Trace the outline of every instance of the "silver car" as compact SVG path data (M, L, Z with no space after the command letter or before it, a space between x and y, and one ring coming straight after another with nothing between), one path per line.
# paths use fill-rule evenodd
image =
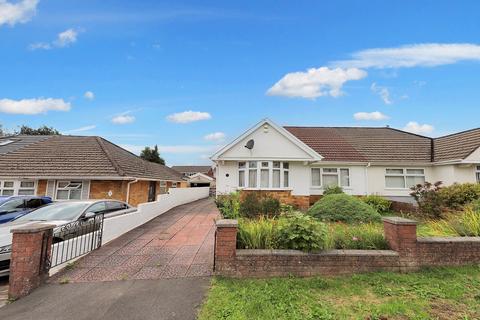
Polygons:
M90 219L103 213L105 220L111 217L136 211L136 208L132 207L125 202L113 200L78 200L53 203L40 208L13 221L0 226L0 277L5 276L9 274L9 268L11 251L12 237L10 230L22 226L38 223L48 224L56 226L53 233L54 239L54 243L69 239L74 236L82 235L82 230L88 230L92 232L92 228L85 227L85 224L95 224L93 228L97 227L96 223L97 219ZM69 224L67 229L65 225L72 222L78 222L73 224Z

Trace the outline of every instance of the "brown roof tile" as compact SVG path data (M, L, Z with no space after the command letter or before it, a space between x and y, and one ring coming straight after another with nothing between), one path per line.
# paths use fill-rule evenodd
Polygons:
M480 147L480 128L470 130L466 131L449 135L442 137L434 139L434 153L435 161L457 160L465 158L478 148Z

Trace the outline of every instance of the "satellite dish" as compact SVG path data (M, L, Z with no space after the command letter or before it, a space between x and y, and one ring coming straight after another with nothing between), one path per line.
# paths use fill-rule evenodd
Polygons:
M254 140L252 139L248 141L247 142L245 146L246 148L251 150L252 148L253 150L254 144Z

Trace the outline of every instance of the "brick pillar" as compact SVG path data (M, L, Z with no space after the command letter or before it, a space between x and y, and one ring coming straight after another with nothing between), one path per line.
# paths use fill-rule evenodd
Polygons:
M10 230L13 234L12 249L10 264L9 289L9 299L17 299L25 296L44 283L48 276L49 266L44 263L50 259L53 229L54 225L34 224ZM48 260L44 259L47 254Z
M224 219L216 221L215 246L215 271L220 274L226 275L235 272L236 244L238 224L238 220L228 219Z
M406 272L418 269L417 254L417 235L416 233L417 225L416 221L399 217L383 217L385 239L386 239L391 249L399 253L400 261L400 271Z

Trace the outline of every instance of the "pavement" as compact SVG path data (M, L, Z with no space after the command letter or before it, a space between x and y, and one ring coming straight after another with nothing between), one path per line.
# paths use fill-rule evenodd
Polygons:
M0 277L0 308L7 304L8 302L8 277Z
M135 280L64 284L49 284L41 287L25 298L0 308L0 320L65 320L92 320L96 319L111 320L151 320L164 320L177 319L186 320L195 319L199 308L207 292L210 282L209 278L181 278L177 279L143 280Z
M85 319L110 319L114 320L129 319L178 319L187 320L196 318L197 312L208 290L213 269L214 231L214 219L218 217L219 213L212 199L202 199L173 209L116 239L87 255L53 276L47 284L37 289L30 295L0 308L0 320L21 319L47 320L58 319L78 320Z

